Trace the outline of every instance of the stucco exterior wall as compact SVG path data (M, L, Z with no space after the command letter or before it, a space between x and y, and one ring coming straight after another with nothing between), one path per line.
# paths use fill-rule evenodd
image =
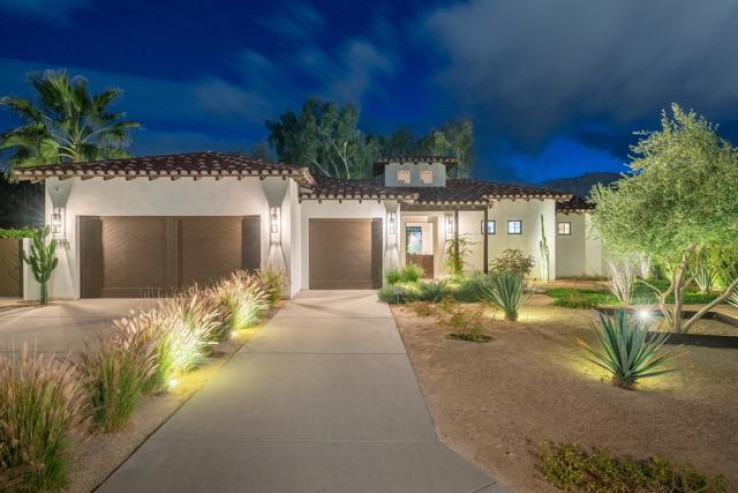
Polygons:
M383 230L383 246L385 269L387 262L387 254L386 250L387 244L387 226L386 216L387 210L384 203L375 201L346 200L341 202L334 200L321 201L310 201L304 201L300 204L301 210L301 229L300 242L301 248L300 283L301 289L309 290L309 220L313 218L378 218L382 220Z
M446 168L444 164L440 163L392 163L385 165L384 175L386 186L402 186L425 187L434 187L445 186L446 180ZM410 171L411 181L409 185L398 183L398 170L402 169ZM433 182L428 184L422 183L420 177L421 171L430 170L433 174Z
M586 213L557 213L557 222L571 222L571 236L557 234L556 238L558 254L557 263L557 277L604 276L606 271L601 241L593 228L591 215Z
M260 178L248 178L241 180L234 178L215 179L207 177L197 181L187 178L172 181L166 178L156 180L138 179L127 181L123 179L104 180L100 179L82 180L78 178L61 181L55 178L46 180L46 208L48 217L57 205L64 208L65 237L69 244L58 249L59 265L52 282L52 296L59 298L78 298L80 294L80 268L78 258L78 216L232 216L261 215L262 265L269 252L269 209ZM289 228L293 205L288 205L288 213L282 215L283 223ZM288 204L296 202L296 187L290 186ZM291 259L289 242L284 250L287 257ZM264 180L283 180L275 177Z

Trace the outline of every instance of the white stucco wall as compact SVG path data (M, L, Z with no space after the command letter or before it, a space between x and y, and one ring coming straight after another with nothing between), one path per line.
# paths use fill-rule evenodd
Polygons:
M301 277L300 281L301 289L309 290L309 220L313 218L332 218L336 219L343 218L377 218L382 220L383 230L383 256L386 268L388 254L386 250L387 244L387 225L386 216L387 210L384 203L375 201L346 200L341 202L334 200L327 200L322 202L310 200L301 202L301 235L300 239L301 249ZM398 217L398 224L402 221Z
M59 248L59 266L53 280L51 293L54 298L78 298L80 294L78 251L78 216L232 216L261 215L262 263L266 260L269 250L269 209L260 178L247 178L239 181L236 177L217 180L208 177L197 181L186 177L173 181L167 178L154 180L138 179L127 181L121 178L105 181L99 178L84 180L77 178L61 181L55 178L46 181L46 210L49 217L55 206L64 206L65 236L69 244L64 248ZM294 217L294 205L297 188L291 184L288 194L288 203L282 217L284 227L292 228L290 217ZM289 241L285 248L286 258L292 259ZM277 177L264 180L283 180Z
M593 228L591 215L586 213L557 213L557 222L571 222L571 236L556 235L557 249L557 277L603 276L606 272L601 241Z

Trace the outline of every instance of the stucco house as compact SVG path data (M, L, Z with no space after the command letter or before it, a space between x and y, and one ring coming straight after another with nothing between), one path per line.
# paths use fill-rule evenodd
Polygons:
M549 251L549 278L602 274L601 248L591 235L587 204L565 193L538 187L511 185L487 181L448 178L456 161L447 157L419 156L388 158L375 163L375 178L364 180L339 180L312 175L307 169L210 151L79 164L20 168L14 172L19 180L45 181L47 221L59 243L59 264L50 289L55 298L124 297L155 296L194 282L202 282L240 268L275 267L287 271L290 296L304 289L363 289L380 287L384 271L412 262L423 265L427 277L444 277L444 253L450 239L463 237L468 241L467 271L486 271L489 261L508 248L519 248L540 262L540 243L545 237ZM540 278L547 274L537 268L534 274Z

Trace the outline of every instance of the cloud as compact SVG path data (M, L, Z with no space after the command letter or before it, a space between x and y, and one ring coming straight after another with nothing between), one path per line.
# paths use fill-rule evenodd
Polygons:
M105 72L82 67L66 67L71 75L83 75L89 80L92 90L97 91L107 87L121 87L124 91L123 99L118 105L127 112L129 118L146 122L169 123L180 125L200 125L227 128L246 123L261 123L270 116L271 108L268 102L268 93L250 91L246 85L242 88L232 83L210 75L204 75L192 80L183 81L151 78L127 74ZM0 86L8 94L27 97L32 95L25 79L26 74L56 68L39 63L0 58Z
M320 84L322 95L343 102L359 102L367 93L378 89L376 82L377 78L394 74L395 64L391 57L384 54L373 44L369 41L364 39L352 39L345 42L337 51L335 55L331 55L316 46L308 47L299 53L296 60L296 66Z
M279 13L265 18L260 22L264 27L278 34L282 37L289 40L306 40L314 38L324 25L326 21L323 15L310 5L295 1L290 2L285 2Z
M738 108L738 71L733 48L738 45L738 32L733 24L738 15L738 2L726 0L669 0L598 2L587 0L560 0L553 2L526 0L507 2L492 0L473 0L434 10L422 23L423 39L431 44L443 65L437 81L485 125L526 145L539 145L556 133L594 119L619 127L654 118L659 110L675 100L715 119L733 117Z
M89 6L89 0L0 0L0 9L19 15L40 18L48 22L59 23L67 23L71 12L77 9Z

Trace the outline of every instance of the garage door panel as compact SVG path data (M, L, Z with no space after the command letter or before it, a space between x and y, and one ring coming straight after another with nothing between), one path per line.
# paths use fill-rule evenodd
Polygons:
M80 217L81 296L86 298L107 297L113 298L158 296L197 283L205 283L243 268L258 268L260 264L260 216L241 217Z
M206 283L223 276L242 267L242 241L241 218L228 218L190 218L184 219L179 223L180 231L180 253L179 261L181 272L181 277L180 281L182 285L190 285L194 283Z
M375 219L311 219L309 229L310 289L375 289L381 284L381 220Z

